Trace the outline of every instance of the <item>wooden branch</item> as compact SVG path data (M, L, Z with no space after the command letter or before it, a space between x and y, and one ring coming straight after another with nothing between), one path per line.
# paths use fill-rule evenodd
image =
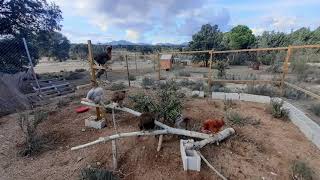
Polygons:
M235 132L236 131L232 128L228 128L218 133L211 137L200 141L194 142L189 142L185 144L185 149L200 149L206 145L210 143L219 142L225 139L231 135L233 135Z
M197 152L198 154L202 159L208 166L208 167L214 171L221 179L226 180L228 179L225 177L211 165L203 155L198 151Z
M163 140L163 135L161 135L160 134L159 139L157 150L159 152L161 148Z
M113 103L105 105L102 102L101 106L100 104L96 104L91 102L83 101L81 101L81 105L82 104L89 106L96 107L107 108L112 109L114 108L116 110L120 110L126 112L127 112L136 116L140 116L141 114L141 113L125 107L119 107L117 103Z

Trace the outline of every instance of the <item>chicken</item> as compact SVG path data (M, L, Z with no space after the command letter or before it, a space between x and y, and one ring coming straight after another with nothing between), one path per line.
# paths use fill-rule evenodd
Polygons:
M119 106L122 107L123 101L125 99L126 95L126 91L117 91L113 93L111 100L113 102L118 103Z
M223 119L209 119L205 121L204 121L203 125L201 129L202 132L205 133L215 133L219 132L221 128L225 125L225 123Z
M155 115L154 113L146 112L144 113L142 113L139 118L139 125L138 125L140 130L150 130L154 129L155 125L154 121L155 119Z
M87 94L86 98L81 99L84 101L93 102L96 104L99 104L101 101L103 97L103 89L100 87L95 87L91 89Z

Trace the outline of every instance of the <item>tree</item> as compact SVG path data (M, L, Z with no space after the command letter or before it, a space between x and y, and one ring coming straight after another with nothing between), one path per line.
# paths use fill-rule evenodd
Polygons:
M201 30L192 36L192 40L189 44L189 50L210 50L212 49L219 50L223 49L222 42L223 37L223 33L219 30L218 25L215 25L211 26L210 24L206 24L201 27ZM204 61L206 66L208 66L209 54L202 54L200 55L195 55L194 58L196 60L200 60Z
M0 51L4 51L0 55L1 72L14 73L21 71L29 64L22 41L22 37L27 38L28 46L33 63L36 64L39 57L39 49L37 39L38 35L44 33L50 33L61 28L60 22L62 19L61 12L58 6L53 3L48 4L45 0L0 0Z
M228 46L232 49L246 49L251 47L254 46L255 41L255 37L252 32L252 30L248 27L244 25L239 25L231 29L231 31L227 34L228 44L229 42Z
M310 44L312 39L313 32L308 28L303 27L295 31L290 34L291 44L295 45L299 45Z

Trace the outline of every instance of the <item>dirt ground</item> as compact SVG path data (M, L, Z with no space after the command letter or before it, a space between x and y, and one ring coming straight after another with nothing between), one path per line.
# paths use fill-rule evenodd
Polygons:
M0 119L0 180L19 179L78 179L81 169L89 166L108 169L112 170L112 162L111 143L109 142L76 151L70 151L71 147L83 144L114 133L113 129L110 125L111 114L108 114L108 127L101 130L87 129L84 125L84 119L95 113L94 109L82 114L77 114L74 109L80 105L80 98L84 96L85 90L77 91L72 101L66 106L50 113L48 120L40 125L41 135L51 139L50 145L39 154L29 157L22 157L18 155L19 146L24 142L23 136L16 122L17 113ZM235 126L227 121L224 128L231 127L235 128L236 134L218 145L212 144L201 149L202 154L207 158L210 163L229 179L290 179L292 160L301 160L307 163L313 170L318 180L320 176L320 150L303 136L297 127L290 122L274 119L266 110L266 105L254 103L237 102L233 110L237 111L246 116L252 117L257 123L240 126ZM183 172L178 137L169 135L165 138L161 152L156 152L157 142L156 137L147 137L142 140L135 138L127 138L117 141L119 146L119 170L115 173L124 179L140 179L144 180L157 179L219 179L203 162L200 172ZM183 114L192 118L192 130L199 130L200 123L209 118L224 117L223 102L204 99L187 99L184 103L184 109ZM116 114L120 132L138 131L137 117L121 112ZM56 107L52 104L47 107L52 110ZM137 91L137 89L130 89L129 94ZM69 97L62 97L68 100Z

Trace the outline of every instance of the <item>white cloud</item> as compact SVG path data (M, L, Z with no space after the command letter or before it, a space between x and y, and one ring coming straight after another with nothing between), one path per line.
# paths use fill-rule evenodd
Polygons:
M263 28L251 28L252 31L254 35L260 35L266 30Z
M137 42L138 39L139 41L139 36L140 38L139 33L139 32L129 29L127 29L126 32L126 38L131 41L133 42Z

